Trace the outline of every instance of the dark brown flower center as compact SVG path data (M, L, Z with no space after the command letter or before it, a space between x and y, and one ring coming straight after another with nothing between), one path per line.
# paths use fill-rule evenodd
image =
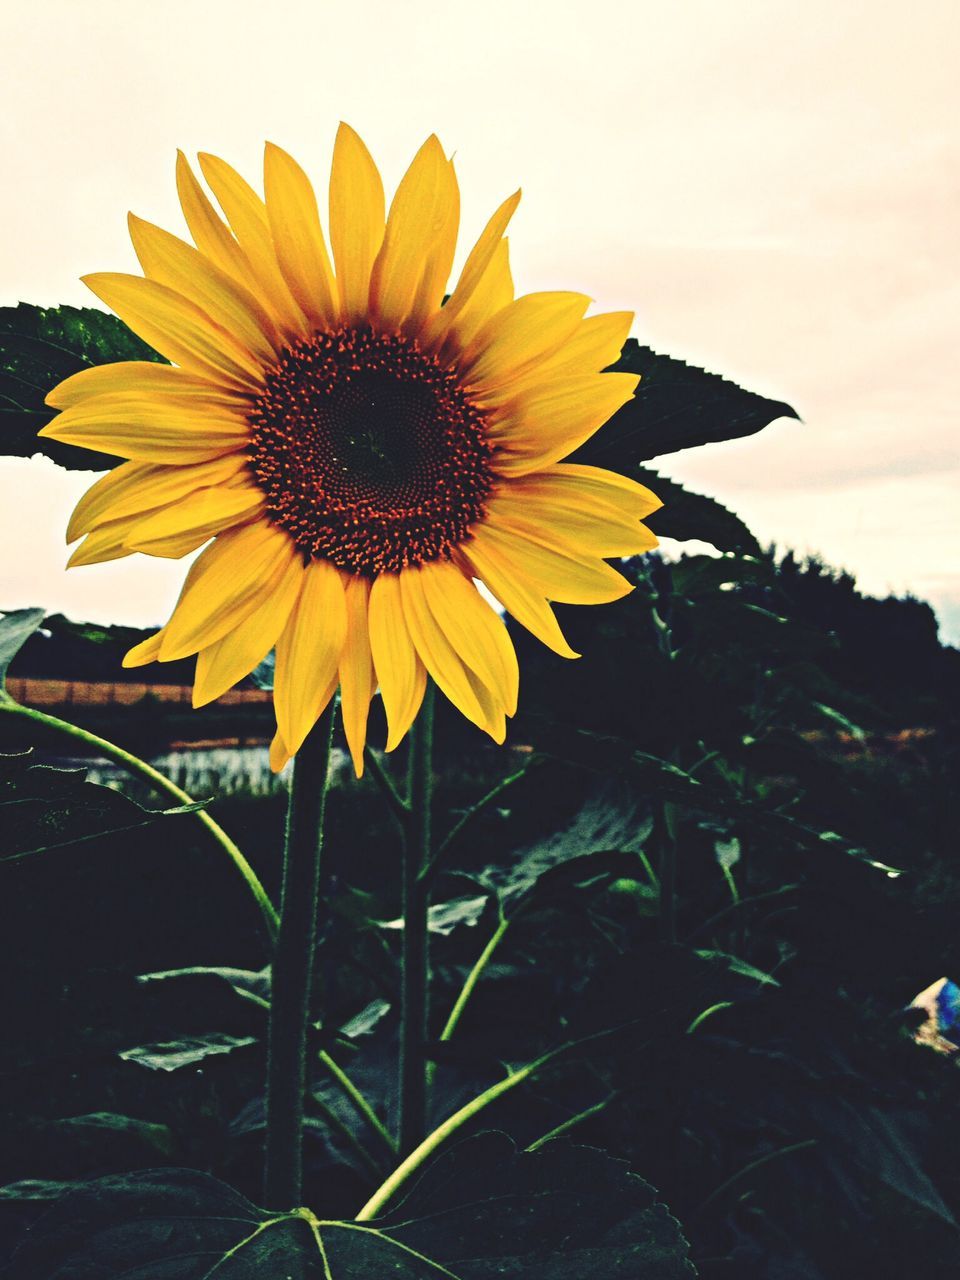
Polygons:
M349 572L373 575L447 557L466 538L470 525L483 516L491 486L490 453L483 416L462 389L455 374L421 352L416 343L397 336L377 336L366 331L344 330L303 340L284 352L252 409L250 451L254 475L266 495L269 518L289 533L306 556L327 559Z

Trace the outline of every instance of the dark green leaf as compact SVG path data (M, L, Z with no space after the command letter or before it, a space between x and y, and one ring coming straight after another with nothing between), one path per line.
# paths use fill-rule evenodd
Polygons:
M60 1200L69 1192L76 1190L80 1184L70 1181L56 1181L36 1179L23 1179L0 1187L0 1200L19 1202L50 1201Z
M257 971L243 969L226 966L192 966L185 968L147 973L138 976L138 981L142 983L159 982L174 979L202 979L213 978L225 983L239 996L263 1007L269 1007L270 989L270 971L269 966Z
M507 1135L487 1132L453 1149L429 1168L409 1196L379 1223L392 1237L434 1259L465 1280L498 1276L550 1280L589 1276L630 1280L673 1280L694 1275L679 1227L647 1183L629 1172L628 1165L598 1150L557 1141L532 1154L516 1150Z
M595 1275L611 1280L685 1280L694 1274L679 1227L645 1182L630 1173L626 1165L596 1150L552 1142L536 1153L518 1152L503 1134L484 1134L453 1149L427 1170L405 1200L375 1222L322 1221L307 1210L270 1214L206 1174L173 1169L102 1179L73 1190L48 1212L13 1258L9 1280L78 1280L82 1276L142 1276L146 1280L252 1280L288 1276L303 1280L356 1280L389 1276L397 1280L493 1280L569 1280Z
M89 366L129 360L161 361L161 357L132 333L117 317L94 308L41 308L21 302L17 307L0 308L0 454L27 457L41 453L67 469L106 470L120 460L101 453L37 438L37 432L53 417L53 411L45 405L45 395L63 379Z
M0 695L5 690L6 678L10 663L26 642L43 623L45 612L42 608L26 608L5 613L0 620Z
M586 802L570 823L558 833L516 852L505 866L490 866L477 878L479 882L496 893L503 909L509 913L517 909L537 886L547 887L565 867L572 868L574 880L589 875L587 860L599 854L606 855L613 853L627 855L626 861L617 858L615 866L603 867L617 875L625 875L631 869L640 872L641 864L636 856L643 848L650 835L652 823L644 802L622 787L613 783L603 785Z
M831 638L821 631L795 619L788 619L768 609L750 603L731 593L716 592L694 599L677 601L678 610L704 648L714 652L718 645L730 646L765 660L774 655L785 656L795 659L813 658L832 646Z
M83 770L64 770L31 764L30 753L19 755L0 755L0 825L3 831L3 845L0 860L10 862L27 856L96 839L110 833L132 830L192 811L203 806L191 805L162 811L148 810L116 791L86 781Z
M595 464L634 476L639 463L680 450L754 434L778 418L798 418L796 412L787 404L752 393L723 378L654 351L629 338L613 370L641 374L641 380L634 398L620 409L607 424L576 453L575 461Z
M760 544L743 520L715 499L693 492L653 470L636 467L631 473L633 477L656 493L664 505L645 521L658 535L681 541L700 541L707 542L721 551L746 556L759 556L761 552Z
M428 928L431 933L448 936L459 926L475 926L482 915L487 901L487 896L475 896L454 898L446 902L431 905L428 911ZM379 922L381 928L389 930L402 930L404 926L403 917Z
M257 1042L256 1037L250 1036L239 1037L215 1031L198 1036L186 1036L173 1041L137 1046L121 1051L118 1056L123 1060L133 1062L148 1069L169 1072L193 1065L212 1055L224 1054Z
M773 569L769 561L749 556L742 556L727 552L718 556L702 555L685 556L671 565L673 591L676 595L688 598L711 594L734 586L757 585L770 585L774 579Z
M755 967L739 957L720 950L694 950L695 955L724 969L731 973L750 978L762 985L780 986L777 980L768 973Z
M154 1149L155 1153L167 1156L171 1155L175 1146L173 1134L167 1125L148 1122L137 1118L110 1112L98 1112L54 1121L55 1126L76 1135L83 1135L92 1147L101 1148L106 1138L112 1135L125 1139L131 1139L140 1144Z
M773 837L795 847L821 851L828 849L849 856L893 877L902 874L899 870L873 858L868 850L847 840L837 832L813 827L785 813L737 796L731 792L697 778L672 762L648 753L633 751L623 740L584 731L564 734L557 728L553 736L552 752L558 757L574 761L594 771L617 775L638 784L644 793L670 799L696 812L729 818L736 829Z
M377 999L372 1001L357 1014L340 1027L340 1034L350 1039L354 1039L371 1034L390 1010L392 1006L387 1000Z

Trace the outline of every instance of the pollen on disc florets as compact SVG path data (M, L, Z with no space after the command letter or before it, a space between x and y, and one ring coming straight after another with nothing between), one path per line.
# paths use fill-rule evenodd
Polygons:
M483 516L492 485L491 454L484 418L461 386L457 374L423 353L414 341L395 335L378 335L366 330L346 329L305 338L284 351L266 377L264 390L252 405L250 454L253 474L265 494L268 516L289 534L307 557L327 559L345 571L372 576L447 557L467 537L470 526Z

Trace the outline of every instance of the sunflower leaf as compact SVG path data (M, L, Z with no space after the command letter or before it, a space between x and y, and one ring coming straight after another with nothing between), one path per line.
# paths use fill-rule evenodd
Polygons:
M695 1275L679 1227L645 1181L630 1173L626 1165L597 1150L554 1142L535 1153L518 1152L504 1134L486 1133L459 1145L429 1167L404 1201L373 1222L321 1221L308 1210L268 1213L211 1176L185 1169L153 1170L76 1185L46 1213L14 1256L9 1280L51 1280L69 1275L162 1275L167 1280L200 1280L217 1272L236 1280L258 1280L265 1276L297 1275L302 1280L347 1280L351 1277L391 1275L396 1280L479 1280L492 1275L517 1280L534 1275L546 1280L588 1274L623 1280L680 1280Z
M121 460L100 453L38 437L37 432L53 418L53 412L45 403L45 395L63 379L87 367L120 361L137 360L163 361L159 355L137 337L117 317L94 308L42 308L22 302L15 307L0 307L0 455L30 457L40 453L64 468L104 471Z
M759 556L761 552L760 544L743 520L715 499L689 491L678 483L648 468L634 468L629 474L655 492L665 505L644 520L657 535L681 541L705 541L721 552L731 552L744 556Z
M203 805L194 804L161 811L146 809L115 790L87 782L83 770L66 770L32 764L30 752L18 755L0 755L0 825L3 831L2 863L12 863L28 856L100 839L105 836L143 828L161 819L195 811Z
M637 465L662 455L697 446L748 436L757 432L779 418L799 418L792 406L748 391L722 377L639 345L633 338L628 340L612 371L637 373L642 377L634 397L615 414L575 455L575 461L594 464L634 476Z
M26 608L5 613L0 620L0 696L4 695L6 688L6 678L10 664L24 645L43 623L45 612L42 608Z

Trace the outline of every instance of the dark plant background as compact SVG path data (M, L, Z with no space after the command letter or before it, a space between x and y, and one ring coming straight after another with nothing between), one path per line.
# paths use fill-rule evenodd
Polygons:
M580 661L564 662L514 628L522 672L521 705L505 748L494 748L443 703L438 709L436 830L450 831L486 791L515 776L445 849L434 886L433 1031L437 1037L464 978L504 913L511 922L453 1038L434 1045L436 1121L505 1073L564 1042L572 1046L550 1069L497 1102L475 1127L505 1131L521 1149L578 1116L566 1141L608 1153L646 1179L680 1222L698 1273L716 1280L893 1280L958 1274L960 1079L954 1061L914 1044L905 1007L924 986L960 971L956 848L960 654L939 644L933 612L917 599L867 599L845 572L762 549L735 514L639 466L672 450L754 431L790 410L633 345L623 362L644 372L643 394L598 435L582 458L644 477L667 501L651 525L669 536L710 542L721 555L629 561L636 592L611 606L557 611ZM188 814L156 816L41 763L58 742L1 716L0 967L4 983L0 1110L0 1258L6 1258L62 1184L147 1168L209 1172L257 1202L260 1187L267 947L260 918L235 871ZM342 770L330 797L313 1032L389 1119L394 1117L399 889L398 835L376 782ZM306 1201L326 1218L352 1217L391 1165L362 1129L317 1060L307 1147ZM107 324L97 313L20 313L4 315L9 452L31 452L42 406L44 343L79 360L62 327ZM141 633L52 618L17 651L10 674L120 680L120 655ZM273 896L278 889L283 800L239 795L213 801L209 809L242 846ZM182 726L158 704L130 709L77 711L77 721L142 753L157 749ZM216 708L191 719L215 736L238 715L256 732L249 710ZM572 1156L562 1176L588 1182L594 1155ZM402 777L403 749L385 762ZM371 740L384 738L375 706Z

